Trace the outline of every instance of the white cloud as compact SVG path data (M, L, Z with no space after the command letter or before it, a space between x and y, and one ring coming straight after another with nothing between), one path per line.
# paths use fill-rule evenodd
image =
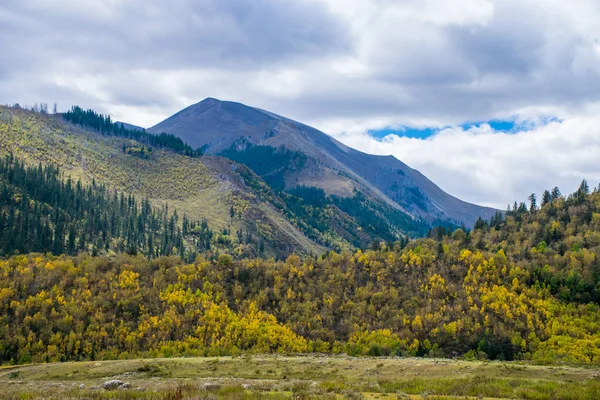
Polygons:
M391 135L379 140L365 134L337 134L337 138L348 145L369 153L395 156L423 173L445 190L466 200L503 209L514 201L525 201L531 192L539 193L558 185L564 193L573 193L583 178L596 186L600 180L600 117L588 115L579 117L572 117L562 121L556 121L517 133L498 132L486 124L468 129L448 128L426 139L410 138Z

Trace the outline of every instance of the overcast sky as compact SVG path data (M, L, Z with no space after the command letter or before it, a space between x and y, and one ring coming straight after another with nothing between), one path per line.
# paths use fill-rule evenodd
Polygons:
M449 193L469 201L504 208L508 204L557 185L566 193L574 191L583 177L597 186L600 174L600 0L295 0L0 0L0 102L28 104L44 101L64 109L76 104L110 114L116 119L148 127L181 109L208 96L264 108L314 126L360 150L380 154L392 154L425 174ZM495 131L493 121L509 121L509 131ZM407 131L427 132L415 138Z

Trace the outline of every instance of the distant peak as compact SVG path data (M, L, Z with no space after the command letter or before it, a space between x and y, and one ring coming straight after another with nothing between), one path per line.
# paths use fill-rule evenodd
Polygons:
M200 104L213 103L221 103L222 101L218 99L212 97L208 97L203 100L198 103Z

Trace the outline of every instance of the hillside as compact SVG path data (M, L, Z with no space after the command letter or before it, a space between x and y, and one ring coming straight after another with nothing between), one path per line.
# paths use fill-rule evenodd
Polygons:
M600 249L600 192L590 193L585 182L577 192L564 198L557 190L544 194L541 207L520 205L488 222L480 220L473 231L436 229L429 238L387 245L364 251L329 253L320 257L289 256L285 261L246 258L237 261L225 255L209 260L199 256L192 264L175 257L161 257L150 261L142 256L90 257L87 253L75 257L34 254L15 256L0 262L0 361L7 362L112 359L118 357L216 355L238 354L242 352L309 352L373 356L390 355L515 360L528 360L540 363L600 363L600 263L596 255Z
M192 260L194 252L210 250L210 240L212 233L205 223L190 221L184 216L182 224L176 212L169 215L167 208L153 209L147 199L141 202L133 196L115 192L111 193L101 184L83 185L80 181L64 180L59 169L51 166L27 167L11 154L0 162L0 256L33 252L77 255L80 251L95 254L105 251L124 252L131 254L143 253L149 258L165 255L178 254L184 258L190 253Z
M64 176L90 185L93 181L106 186L107 190L118 190L142 199L147 197L152 205L159 208L167 206L192 220L206 220L214 231L231 230L222 240L236 244L235 233L240 230L250 238L251 248L238 247L236 252L260 254L259 247L265 247L266 254L284 256L295 250L301 252L320 252L323 248L305 235L281 213L282 203L262 182L264 195L256 191L261 187L260 179L246 168L221 157L208 157L194 158L157 148L144 157L123 151L141 146L134 141L118 137L101 135L91 130L70 124L57 117L12 108L0 107L0 155L12 154L32 167L41 164L60 168ZM232 206L237 211L234 219L231 215ZM265 201L266 197L271 196L269 201Z
M431 223L448 222L472 226L479 216L488 220L496 210L466 203L446 193L420 173L391 156L378 156L366 154L346 146L321 131L270 112L237 103L209 98L182 110L147 131L156 133L165 132L179 136L193 147L203 147L210 154L222 154L234 160L242 160L263 178L275 184L275 190L289 189L302 185L321 188L328 194L347 197L352 197L357 190L378 203L386 203L417 218L422 218ZM269 169L261 173L258 169L264 169L265 160L248 155L256 152L255 146L273 148L272 153L290 152L297 162L291 165L282 160L290 161L283 157L273 157Z

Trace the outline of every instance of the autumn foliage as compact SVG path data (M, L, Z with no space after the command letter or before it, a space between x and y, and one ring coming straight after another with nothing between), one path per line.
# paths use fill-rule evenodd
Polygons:
M379 244L375 250L332 252L319 257L290 256L284 261L253 259L235 260L227 254L206 259L201 255L191 264L173 256L149 260L141 255L92 256L19 255L0 261L0 360L5 363L126 358L145 356L178 356L238 354L242 352L268 352L291 353L314 352L380 356L401 355L533 360L539 362L600 363L600 262L596 256L600 245L600 193L588 193L584 190L573 195L551 199L540 208L517 206L489 222L479 221L474 231L436 229L428 238L402 243Z

